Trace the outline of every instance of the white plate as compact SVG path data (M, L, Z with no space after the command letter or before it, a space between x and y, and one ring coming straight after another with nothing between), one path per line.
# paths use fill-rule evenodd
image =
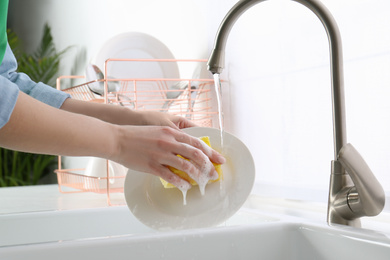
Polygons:
M160 230L199 228L206 227L215 226L222 223L233 215L244 204L252 189L255 177L255 171L254 162L250 152L246 146L236 137L229 133L225 132L223 141L224 143L223 154L227 160L226 164L222 165L224 180L207 185L205 195L201 196L198 186L194 186L187 192L187 205L183 205L183 197L181 191L175 188L171 189L164 189L158 177L140 172L129 170L125 182L125 187L124 191L127 204L129 208L136 218L149 227ZM209 136L213 148L218 151L221 151L220 133L219 129L200 127L190 128L183 130L194 137Z
M104 73L104 64L107 59L112 58L135 59L174 59L174 57L170 50L159 40L147 34L136 32L129 32L120 34L108 40L100 50L92 62L92 63L97 65ZM115 78L179 78L179 70L176 62L108 62L108 76Z

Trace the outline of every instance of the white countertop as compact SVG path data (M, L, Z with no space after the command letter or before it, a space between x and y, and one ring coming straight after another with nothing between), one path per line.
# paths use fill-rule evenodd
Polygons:
M42 185L34 186L12 187L0 188L0 214L10 214L28 212L52 211L65 210L99 208L108 207L107 196L106 194L98 194L90 192L68 193L61 193L58 188L58 185ZM124 204L124 200L122 198L122 204Z
M0 188L0 215L40 212L73 210L88 209L94 210L106 208L110 208L115 211L115 207L109 206L107 200L107 194L98 194L90 192L68 193L61 193L58 188L58 185L47 185L29 186ZM282 215L326 223L326 215L327 207L326 203L305 202L278 198L269 198L251 194L241 209L253 212L266 212L278 215ZM390 214L387 212L383 212L376 217L362 218L362 224L363 228L382 231L390 234ZM126 206L123 193L117 193L111 196L111 202L115 202L119 205Z

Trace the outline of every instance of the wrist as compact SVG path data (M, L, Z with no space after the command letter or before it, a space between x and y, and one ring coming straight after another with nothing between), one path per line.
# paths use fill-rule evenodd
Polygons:
M145 116L143 115L143 111L138 111L129 109L125 107L109 105L112 110L108 111L106 111L107 113L105 121L118 125L142 125L145 119Z
M107 154L104 157L110 160L112 160L118 162L118 158L120 158L123 149L122 148L122 142L125 138L125 129L123 126L114 124L110 124L110 138L108 138L109 141L107 149L106 148L104 152Z
M148 112L144 111L131 110L132 115L131 116L131 125L145 125L146 120L147 118L145 114Z

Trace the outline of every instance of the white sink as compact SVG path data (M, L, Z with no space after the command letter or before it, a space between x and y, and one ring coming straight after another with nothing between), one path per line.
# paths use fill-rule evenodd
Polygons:
M126 206L117 207L56 211L52 211L25 213L8 214L0 215L0 250L8 246L17 246L31 244L96 238L155 233L159 233L143 224L135 218ZM223 224L223 226L242 225L274 221L279 219L268 216L247 212L241 210Z
M277 259L373 259L377 260L390 259L390 240L386 234L343 226L331 227L321 223L308 224L273 216L241 211L224 225L214 228L181 231L163 232L156 232L144 226L135 219L124 206L118 208L56 212L20 214L20 216L0 216L1 243L0 252L0 259L38 259L117 259L181 259Z
M147 233L154 232L153 230L140 223L130 212L127 207L113 207L109 208L86 209L78 210L52 211L10 214L0 215L0 251L1 247L49 242L72 240L89 238L124 235L128 234Z

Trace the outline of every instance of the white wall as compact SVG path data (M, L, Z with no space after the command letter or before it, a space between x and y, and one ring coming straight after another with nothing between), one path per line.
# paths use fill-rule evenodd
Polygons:
M266 2L253 7L238 20L229 37L226 52L226 68L222 76L231 83L224 96L225 104L231 104L227 129L240 137L250 148L255 158L258 183L279 187L276 194L292 198L300 198L302 189L313 188L317 195L310 194L309 198L326 200L330 170L330 162L333 156L331 96L327 37L322 25L312 13L297 3L276 0ZM166 44L177 58L207 58L218 26L224 15L236 1L230 0L146 0L142 1L128 0L66 0L11 0L10 25L35 47L45 20L51 25L57 46L61 49L71 45L87 49L88 62L106 40L119 33L129 31L141 31L156 37ZM390 22L389 16L390 4L389 0L323 0L338 22L343 40L348 141L358 149L389 193L390 189ZM69 73L74 54L65 62L64 73Z
M71 45L77 47L87 47L88 61L96 54L105 41L118 34L129 31L137 31L149 34L157 38L166 44L177 58L190 58L201 57L206 58L208 54L208 37L216 31L217 23L209 28L210 21L212 17L209 12L217 7L217 3L207 3L207 1L192 1L170 0L166 1L150 0L139 1L131 0L69 0L65 1L59 0L11 0L10 5L10 14L9 25L24 39L29 43L28 50L33 50L38 44L44 23L49 22L54 35L56 45L59 50ZM219 21L230 5L227 5L218 17ZM70 71L69 67L65 68L65 72ZM69 58L73 60L74 56Z
M256 156L258 180L282 185L306 188L316 187L323 192L317 194L326 200L330 168L330 162L333 157L330 79L327 37L321 24L313 14L296 3L274 2L270 1L255 7L239 20L230 36L227 56L229 65L230 81L232 85L232 97L241 96L233 99L233 109L234 131L246 141ZM390 191L390 140L389 136L390 118L389 102L390 94L390 42L388 34L390 23L387 13L390 9L390 1L336 1L323 1L334 15L339 25L343 40L345 64L345 78L347 129L348 140L359 150L386 189ZM258 24L256 29L251 23Z

